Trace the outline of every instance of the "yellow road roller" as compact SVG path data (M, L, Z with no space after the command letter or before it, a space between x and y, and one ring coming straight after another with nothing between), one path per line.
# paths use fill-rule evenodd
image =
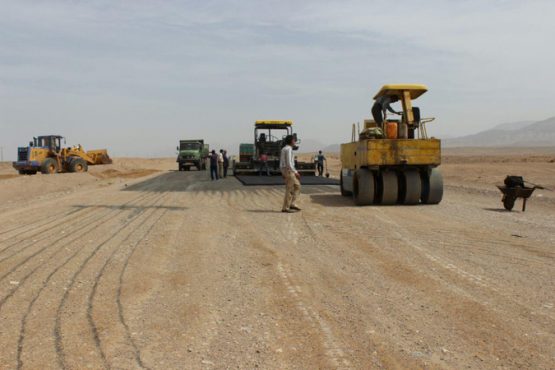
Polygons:
M365 120L363 128L353 127L351 142L341 145L341 160L340 187L342 196L352 196L356 205L394 205L437 204L441 202L443 195L443 179L438 167L441 162L441 141L435 138L429 138L426 131L426 124L434 120L434 118L421 118L420 109L411 105L415 100L427 91L427 86L419 84L390 84L382 87L373 99L378 100L388 96L389 101L399 101L403 107L398 119L384 118L381 125L373 120Z

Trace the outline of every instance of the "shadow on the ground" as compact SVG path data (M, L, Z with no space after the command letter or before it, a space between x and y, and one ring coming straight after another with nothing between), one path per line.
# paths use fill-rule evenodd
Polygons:
M245 186L233 176L229 176L223 179L212 181L207 171L169 171L156 176L152 177L125 187L122 191L145 192L193 192L216 193L235 192L239 191L244 192L256 192L262 189L284 189L284 185L275 185ZM338 192L338 187L334 185L303 185L302 190L302 194L317 194L333 192Z
M79 209L100 208L119 210L137 210L158 209L162 209L176 211L185 210L189 209L187 207L175 206L151 205L143 205L145 206L139 205L74 205L71 207Z
M257 209L255 210L246 210L247 212L252 213L266 214L271 213L283 213L279 210L265 210Z
M353 200L349 197L342 196L338 191L337 193L333 193L315 194L310 195L312 202L328 207L353 207L354 205Z
M511 212L513 211L509 211L503 208L483 208L483 210L490 211L490 212L507 213Z

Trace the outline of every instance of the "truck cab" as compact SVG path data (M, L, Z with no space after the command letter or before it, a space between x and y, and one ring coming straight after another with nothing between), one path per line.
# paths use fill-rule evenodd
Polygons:
M208 155L208 145L204 143L204 139L197 139L195 140L180 140L179 146L177 147L178 155L176 161L178 163L178 167L179 171L189 171L191 167L195 167L199 170L206 170L206 158Z

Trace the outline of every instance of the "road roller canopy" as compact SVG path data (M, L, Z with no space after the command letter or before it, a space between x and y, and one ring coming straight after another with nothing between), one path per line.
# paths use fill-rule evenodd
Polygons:
M384 96L398 96L400 99L405 91L410 93L411 100L416 99L423 94L428 90L426 85L420 84L387 84L389 85L384 85L374 97L374 99Z
M293 122L290 120L259 120L255 122L255 129L270 130L291 130Z

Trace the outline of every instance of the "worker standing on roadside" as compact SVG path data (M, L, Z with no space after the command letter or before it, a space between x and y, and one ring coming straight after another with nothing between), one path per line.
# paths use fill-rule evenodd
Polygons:
M316 155L317 168L319 176L323 176L324 168L324 162L328 160L326 158L323 154L321 150L318 153L317 157Z
M210 163L210 172L211 180L217 180L219 179L218 172L218 155L215 150L212 150L212 151L209 157Z
M218 174L219 178L223 178L224 176L223 170L224 168L224 164L223 151L221 148L218 154Z
M301 187L300 180L300 175L296 169L292 150L296 143L295 136L289 135L285 139L285 146L282 148L280 158L280 170L285 181L285 187L286 185L284 201L282 208L282 212L287 213L292 213L302 210L296 205L296 201L300 194Z
M259 172L259 176L262 176L262 173L265 172L266 176L271 176L270 171L268 163L268 154L264 153L262 153L259 158L260 162Z
M372 115L378 127L384 130L383 123L387 116L387 111L391 112L391 113L400 115L403 112L398 112L391 108L390 104L394 103L399 101L399 97L394 95L384 95L376 99L372 108Z
M229 157L227 156L227 152L225 149L223 152L223 177L226 179L229 166Z

